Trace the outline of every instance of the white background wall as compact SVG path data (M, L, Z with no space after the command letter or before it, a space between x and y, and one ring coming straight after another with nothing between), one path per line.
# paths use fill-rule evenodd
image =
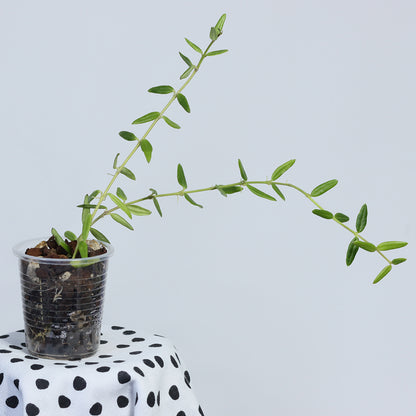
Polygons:
M100 227L116 246L106 300L105 322L162 333L174 340L190 369L194 387L207 416L251 415L320 416L415 415L416 408L414 267L415 225L414 218L416 61L414 52L416 5L412 0L290 1L222 1L198 2L179 0L173 2L24 0L0 3L0 76L1 198L1 262L3 266L0 298L1 332L22 328L19 280L11 246L21 240L47 234L51 228L79 230L79 208L84 194L107 184L114 154L128 152L129 144L118 137L118 131L131 129L130 122L146 112L162 109L166 97L147 94L148 87L163 84L181 85L178 78L185 68L177 51L196 56L183 40L185 36L202 46L207 45L209 29L224 11L229 15L218 47L230 49L229 54L209 59L186 91L193 112L189 115L176 106L168 114L183 127L179 132L160 124L150 138L155 150L150 166L138 154L129 165L139 178L136 184L121 181L129 196L144 195L151 186L162 192L176 190L176 164L183 163L190 189L239 180L237 158L241 158L251 179L266 179L279 164L294 157L298 161L284 179L309 190L327 179L339 178L339 186L320 199L327 209L346 212L354 219L364 201L369 205L369 220L366 235L371 241L406 240L411 244L399 253L410 260L397 268L376 287L370 283L385 264L376 254L360 253L351 268L345 266L345 251L351 236L340 227L312 215L310 202L288 189L287 202L269 203L246 192L226 199L215 193L194 197L205 206L203 211L176 198L160 201L165 215L134 219L135 233L107 220Z

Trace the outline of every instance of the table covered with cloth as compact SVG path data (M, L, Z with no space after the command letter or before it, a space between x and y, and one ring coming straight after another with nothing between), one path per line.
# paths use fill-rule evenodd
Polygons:
M0 416L84 416L92 415L117 416L204 416L203 411L199 405L191 387L191 378L171 341L163 336L144 334L119 326L103 327L100 348L96 354L85 359L69 360L54 360L38 358L29 354L25 346L24 331L18 331L0 336Z

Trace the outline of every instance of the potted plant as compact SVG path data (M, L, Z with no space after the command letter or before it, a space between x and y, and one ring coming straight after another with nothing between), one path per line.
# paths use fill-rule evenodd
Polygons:
M210 31L208 45L203 49L188 39L186 43L199 56L195 62L180 52L180 56L186 66L180 78L182 83L177 89L170 85L159 85L148 89L150 93L168 96L167 102L162 105L160 110L141 115L131 123L136 126L141 124L145 129L140 135L126 130L120 131L119 136L132 144L132 148L126 157L120 159L120 153L115 154L111 178L105 188L95 190L85 196L79 207L82 211L82 228L79 234L67 230L62 235L53 227L51 231L51 237L23 243L15 247L15 252L20 259L25 329L28 348L32 354L53 358L79 358L94 354L98 348L103 300L108 260L112 250L109 240L97 226L103 218L108 218L133 231L132 217L150 215L151 211L144 204L150 201L158 214L163 216L159 200L173 196L183 198L193 206L202 207L195 199L199 193L213 191L225 197L247 190L257 197L272 201L279 198L285 200L284 189L288 187L300 193L314 205L313 214L325 220L332 221L349 232L352 238L347 249L346 264L351 265L359 249L380 255L386 263L372 283L378 283L397 265L405 261L402 257L389 258L384 252L404 247L407 243L402 241L385 241L375 245L362 235L367 223L367 205L363 204L356 217L354 225L349 225L350 218L343 213L329 211L319 203L319 197L334 188L338 182L335 178L328 180L307 191L296 185L282 180L283 175L296 163L294 159L285 162L270 170L270 179L260 180L249 179L242 161L238 160L239 181L189 190L183 166L178 163L176 175L180 190L161 194L151 187L146 195L129 198L121 187L117 186L117 179L122 176L134 181L137 175L127 166L133 155L141 151L146 162L151 162L153 148L148 136L158 122L163 122L173 129L180 129L179 125L167 116L170 106L177 104L189 113L190 106L183 92L201 68L205 60L226 53L226 49L212 49L222 32L226 17L224 13Z

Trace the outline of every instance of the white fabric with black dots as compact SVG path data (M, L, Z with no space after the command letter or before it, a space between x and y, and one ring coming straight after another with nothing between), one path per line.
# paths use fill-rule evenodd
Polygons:
M23 330L0 336L0 416L82 416L86 415L123 416L204 416L203 412L191 388L191 381L189 373L184 367L173 344L165 337L158 335L144 335L120 326L104 327L99 351L93 356L84 359L66 361L43 359L32 356L27 352Z

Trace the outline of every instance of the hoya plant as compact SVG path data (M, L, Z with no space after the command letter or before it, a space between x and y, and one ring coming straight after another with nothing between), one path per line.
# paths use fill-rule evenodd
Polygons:
M121 153L116 154L113 161L111 178L104 189L98 189L84 196L83 203L77 206L82 209L82 229L79 235L69 230L64 233L66 240L52 227L52 233L56 241L67 253L68 257L88 257L87 239L91 235L104 243L110 240L97 228L98 222L108 217L130 230L134 230L129 220L134 216L144 216L152 214L149 209L142 206L142 203L151 202L159 215L163 216L159 200L172 196L181 197L194 206L203 208L194 198L196 194L215 190L224 197L246 190L256 196L270 201L285 200L283 189L290 188L300 193L314 205L313 214L320 217L324 220L331 221L350 233L351 237L346 254L346 264L350 266L359 250L375 253L383 258L385 266L376 276L373 283L377 283L387 275L394 266L407 260L402 257L387 257L386 251L395 250L408 245L402 241L385 241L378 243L371 242L362 234L366 227L368 214L367 204L363 204L356 217L354 224L350 224L350 218L346 214L326 209L318 201L320 196L334 188L338 182L335 178L318 185L310 191L305 190L297 185L282 180L283 175L294 165L295 159L289 160L269 171L270 179L260 180L252 180L248 175L241 160L238 160L239 179L230 183L195 189L189 189L182 164L177 164L177 179L180 189L167 193L159 193L152 187L146 195L128 198L125 192L116 183L120 174L135 182L136 174L126 166L136 152L141 151L147 163L151 163L153 147L148 137L158 122L163 122L174 129L180 129L179 125L166 115L172 105L180 105L186 113L191 113L190 104L183 92L200 70L205 60L226 53L228 49L212 49L214 45L222 34L226 17L224 13L215 25L210 29L208 46L202 48L185 37L186 42L196 56L193 60L179 51L179 54L185 65L185 70L179 77L183 84L176 88L170 85L161 85L150 88L149 93L168 96L167 102L161 105L161 109L140 116L131 123L135 126L142 126L141 133L129 131L119 131L119 137L133 145L126 157L120 158Z

